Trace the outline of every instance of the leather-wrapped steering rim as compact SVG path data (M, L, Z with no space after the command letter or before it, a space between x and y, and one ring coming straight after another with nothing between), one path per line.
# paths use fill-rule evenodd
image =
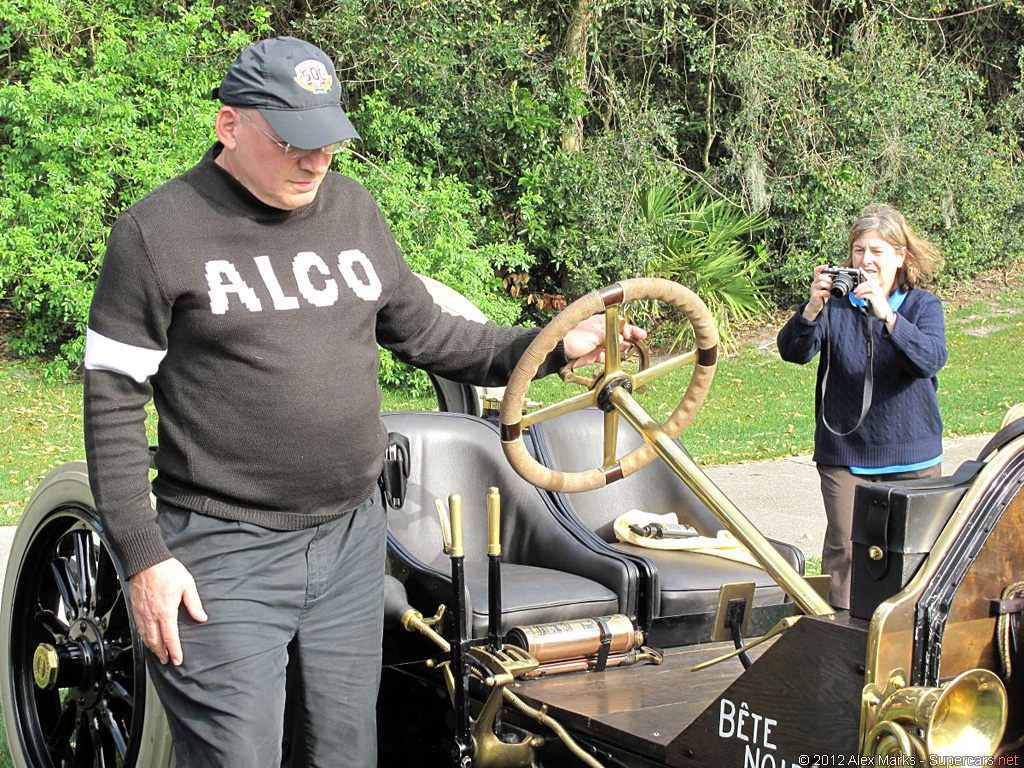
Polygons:
M512 467L528 482L550 491L577 492L592 490L632 474L648 464L656 455L654 449L645 444L634 449L611 467L596 467L582 472L563 472L546 467L535 460L525 447L522 435L523 407L527 390L542 363L569 331L582 321L619 304L645 299L665 302L675 307L685 315L693 328L697 350L694 369L686 390L678 405L662 427L674 440L687 427L706 397L715 373L719 340L716 322L704 302L690 289L668 280L657 278L635 278L617 282L606 288L589 293L568 306L547 325L524 352L508 382L500 413L502 447Z

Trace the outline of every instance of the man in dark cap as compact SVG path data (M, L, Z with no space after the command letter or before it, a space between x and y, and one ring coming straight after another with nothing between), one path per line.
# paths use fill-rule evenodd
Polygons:
M312 765L368 767L376 764L375 703L380 672L385 525L378 480L386 437L379 415L377 344L445 378L485 385L502 384L536 331L472 323L442 313L404 261L377 206L361 185L329 170L332 156L358 135L340 106L340 85L330 57L310 43L282 36L245 48L214 94L223 104L216 115L217 142L195 167L147 195L121 215L111 232L87 330L85 398L86 450L97 509L130 584L133 613L148 654L150 674L169 717L178 765L253 768L279 765L288 645L302 683L308 751ZM594 318L572 331L541 369L548 374L570 358L594 359L602 346L603 318ZM151 485L158 509L151 508L144 408L152 397L159 413L158 475ZM625 337L646 334L627 325Z

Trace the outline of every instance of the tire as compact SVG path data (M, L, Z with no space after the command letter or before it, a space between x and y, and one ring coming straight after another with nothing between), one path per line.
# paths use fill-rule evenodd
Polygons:
M126 768L173 768L174 760L166 717L150 682L128 602L127 583L95 511L85 463L75 461L50 472L31 497L13 541L0 603L0 691L7 737L15 768L62 768L66 766L104 766ZM52 673L57 679L50 689L40 688L35 681L33 663L39 645L47 644L61 660L54 665L49 648L42 655L40 674Z

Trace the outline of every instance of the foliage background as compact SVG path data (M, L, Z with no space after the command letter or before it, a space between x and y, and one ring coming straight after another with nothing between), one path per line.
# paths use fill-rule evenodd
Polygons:
M50 372L59 375L80 364L89 300L110 224L134 199L194 163L211 140L215 104L206 97L236 53L249 41L276 33L305 37L332 53L345 86L344 104L365 140L337 166L371 188L413 266L461 290L497 320L542 320L567 299L618 277L662 273L672 264L711 301L737 315L800 300L812 263L841 260L850 219L869 201L886 200L901 208L922 234L944 246L946 280L962 280L993 267L1011 268L1024 255L1024 82L1024 2L913 0L897 4L846 0L306 0L265 7L238 1L189 0L174 6L145 0L0 0L0 309L21 323L14 350L22 354L58 353ZM685 230L709 218L684 213L721 209L714 221L746 220L729 269L705 251L669 252L666 243L689 243ZM654 191L673 216L653 216L642 204ZM384 380L400 384L403 374L385 360ZM750 290L721 280L749 277ZM718 243L713 231L697 241Z

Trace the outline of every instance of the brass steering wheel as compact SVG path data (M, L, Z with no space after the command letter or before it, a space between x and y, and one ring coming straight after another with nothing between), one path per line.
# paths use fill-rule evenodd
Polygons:
M695 365L689 384L680 402L662 428L671 438L676 439L689 424L706 397L715 372L719 339L715 321L705 304L694 292L674 282L658 278L639 278L620 281L604 289L590 293L569 305L547 325L524 352L507 385L500 412L502 447L512 467L528 482L551 491L578 492L596 489L632 474L648 464L657 455L650 445L639 446L620 459L615 456L620 415L614 403L613 390L622 388L629 392L686 365ZM527 390L540 365L564 336L579 323L602 311L606 318L605 356L604 369L589 391L546 407L524 417L522 411ZM633 375L622 370L618 311L621 304L642 299L658 300L672 305L682 312L693 327L696 349L671 358ZM581 472L562 472L545 467L533 458L524 445L522 431L528 426L595 404L605 412L604 433L604 458L602 466Z

